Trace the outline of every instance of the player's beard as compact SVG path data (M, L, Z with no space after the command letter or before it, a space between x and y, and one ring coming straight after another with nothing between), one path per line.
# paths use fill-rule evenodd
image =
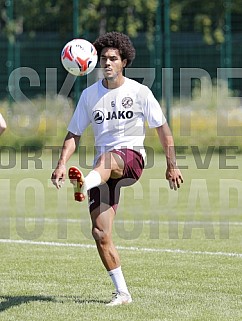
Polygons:
M116 73L108 74L104 72L104 78L109 81L113 81L118 77L118 73Z
M117 83L117 84L119 83L119 79L123 74L122 75L122 70L118 70L114 71L112 69L112 72L105 72L105 69L103 74L107 87L109 87L109 85L107 84L115 83L113 84Z

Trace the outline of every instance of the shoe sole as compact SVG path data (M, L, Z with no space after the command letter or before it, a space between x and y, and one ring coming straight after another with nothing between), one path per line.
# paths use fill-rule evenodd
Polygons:
M73 166L69 168L68 174L71 184L73 184L74 188L74 197L75 201L81 202L85 200L85 195L81 192L81 188L84 182L84 177L82 173L77 167Z
M113 301L112 303L112 301L106 304L106 306L111 306L126 305L132 303L132 299L130 296L130 298L124 301L120 302L121 301L117 302Z
M132 299L131 301L125 301L121 303L113 303L115 304L109 303L105 305L107 306L114 306L127 305L131 303L132 303Z

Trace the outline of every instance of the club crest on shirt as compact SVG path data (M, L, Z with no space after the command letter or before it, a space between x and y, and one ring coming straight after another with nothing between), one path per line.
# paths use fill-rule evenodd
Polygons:
M124 97L122 100L122 106L125 108L131 108L133 104L133 101L131 97Z

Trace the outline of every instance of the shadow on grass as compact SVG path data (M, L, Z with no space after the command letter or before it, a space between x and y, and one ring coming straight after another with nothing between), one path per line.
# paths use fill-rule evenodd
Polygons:
M83 299L83 297L71 296L59 296L55 298L56 302L59 302L64 303L68 301L73 301L74 303L81 304L89 304L93 303L100 304L105 304L111 301L96 299L90 299L92 298L87 299Z
M17 306L31 302L37 301L52 302L50 301L54 302L56 300L52 297L44 296L0 296L0 300L5 300L1 302L0 303L0 312L2 312L12 307Z
M95 303L104 304L108 302L104 300L86 299L84 299L80 297L72 296L20 296L0 296L0 300L3 302L0 302L0 313L12 307L32 302L40 301L44 302L63 303L73 301L74 303L81 304L86 304Z

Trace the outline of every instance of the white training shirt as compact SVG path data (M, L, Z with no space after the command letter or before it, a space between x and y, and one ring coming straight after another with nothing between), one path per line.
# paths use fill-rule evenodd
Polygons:
M149 127L154 128L163 125L166 121L165 117L158 102L155 98L152 92L148 87L128 78L125 78L124 84L115 89L107 89L102 84L102 80L98 81L83 91L80 98L75 111L68 127L68 131L76 135L81 136L85 129L91 124L94 132L96 152L94 163L102 153L115 149L127 148L139 151L145 159L144 141L145 135L145 122L147 121Z

